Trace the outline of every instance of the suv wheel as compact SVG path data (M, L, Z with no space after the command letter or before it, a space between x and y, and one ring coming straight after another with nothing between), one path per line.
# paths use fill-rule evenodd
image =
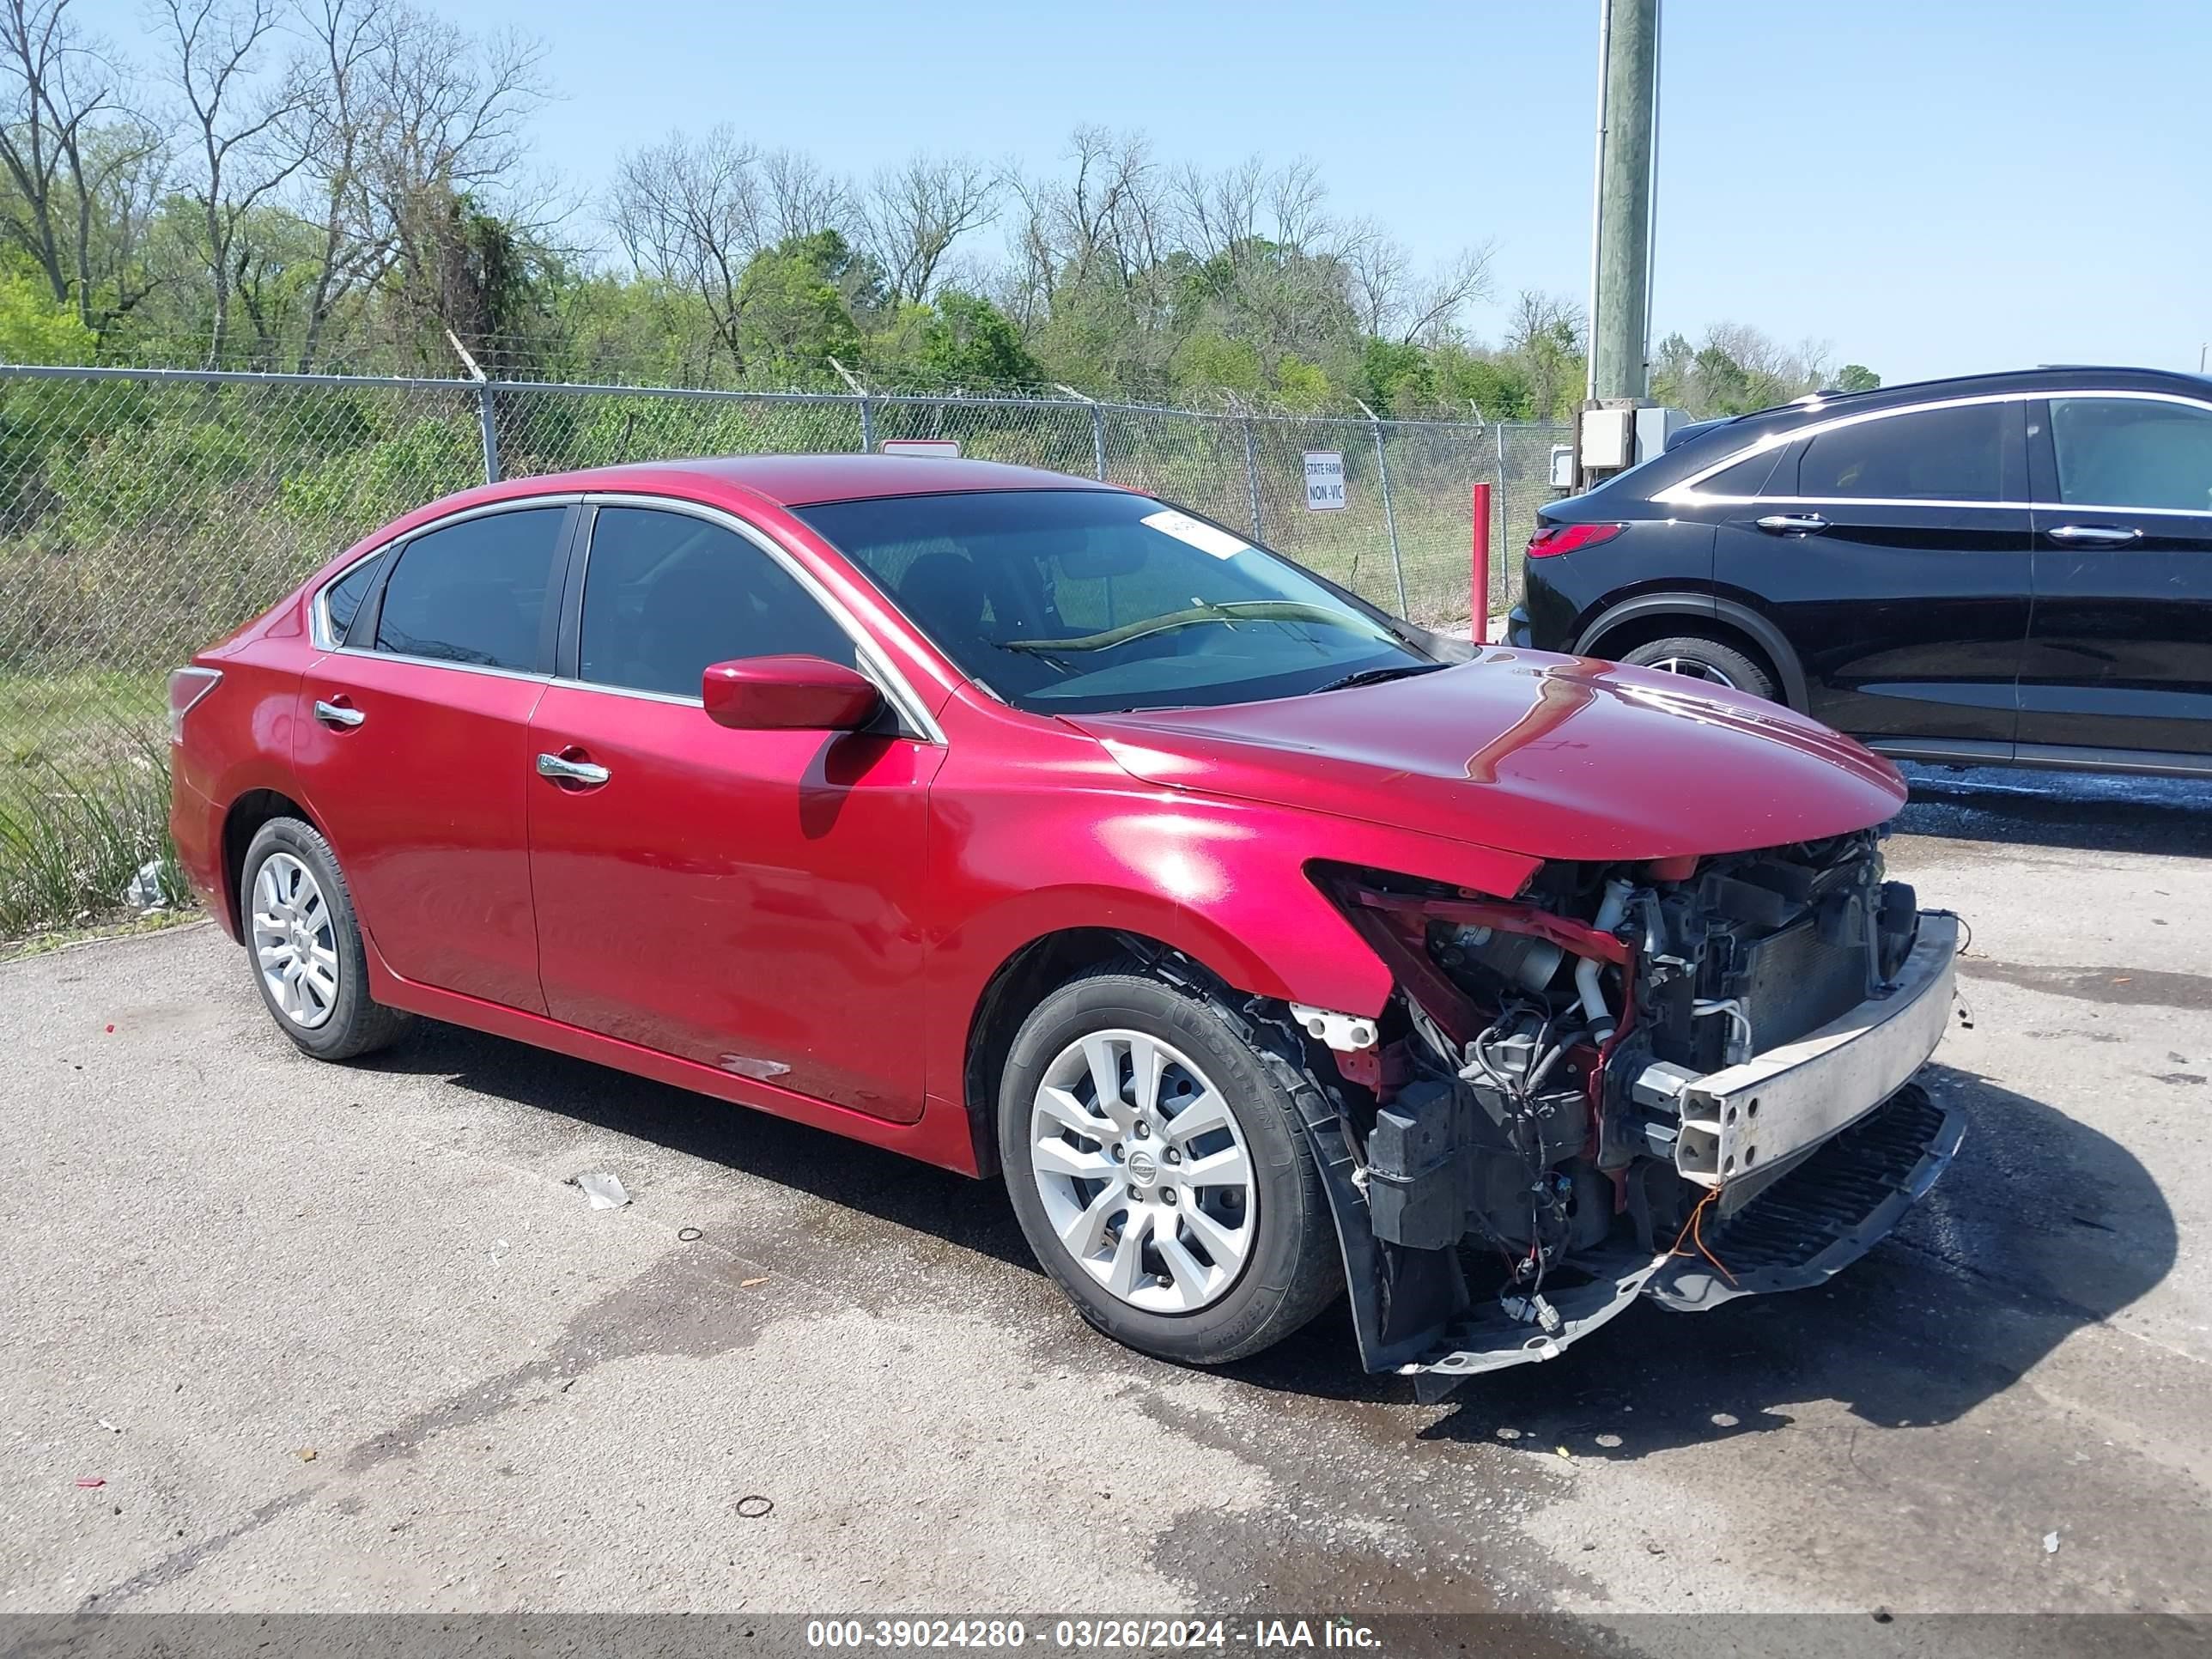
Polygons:
M253 967L257 987L279 1028L301 1051L326 1060L347 1060L390 1044L405 1030L409 1016L370 1000L364 948L347 884L329 844L312 826L298 819L278 817L261 825L247 848L240 884L241 930Z
M1638 647L1620 659L1623 663L1655 668L1770 700L1776 698L1776 687L1769 672L1741 651L1717 641L1695 635L1662 638Z
M1092 1325L1129 1346L1182 1364L1221 1364L1271 1346L1307 1323L1341 1291L1342 1275L1325 1195L1291 1096L1298 1075L1227 1002L1171 986L1121 963L1080 976L1047 997L1017 1035L1002 1079L999 1109L1002 1164L1014 1209L1034 1253Z

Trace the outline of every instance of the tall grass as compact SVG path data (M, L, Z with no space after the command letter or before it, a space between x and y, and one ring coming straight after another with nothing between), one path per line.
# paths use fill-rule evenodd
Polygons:
M120 908L132 876L149 861L160 864L161 890L169 902L181 902L187 892L168 836L169 758L166 744L156 735L138 733L123 750L93 768L68 769L35 753L15 766L0 760L0 937L93 921Z

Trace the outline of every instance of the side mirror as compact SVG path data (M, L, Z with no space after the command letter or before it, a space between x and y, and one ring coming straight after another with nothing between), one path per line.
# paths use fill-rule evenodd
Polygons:
M702 696L706 714L720 726L739 730L854 731L872 722L882 704L881 694L874 684L854 670L815 656L783 655L732 660L713 665L703 670Z

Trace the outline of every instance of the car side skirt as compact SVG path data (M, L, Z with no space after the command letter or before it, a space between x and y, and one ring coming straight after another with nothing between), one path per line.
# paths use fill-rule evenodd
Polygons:
M378 1003L549 1050L787 1119L972 1176L981 1173L966 1111L934 1097L928 1097L920 1119L902 1124L832 1104L631 1042L473 997L429 988L392 974L371 946L368 951L371 995Z
M1990 765L2088 772L2136 774L2183 777L2212 777L2212 755L2081 746L1929 739L1868 738L1861 740L1888 758L1953 765Z

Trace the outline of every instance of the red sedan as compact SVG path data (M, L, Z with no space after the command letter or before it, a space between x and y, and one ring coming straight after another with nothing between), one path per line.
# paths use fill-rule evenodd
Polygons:
M647 465L503 483L435 502L374 533L172 679L174 842L287 1037L322 1060L367 1054L422 1015L538 1044L1005 1182L1037 1257L1099 1328L1155 1355L1220 1363L1279 1341L1349 1289L1363 1361L1443 1388L1467 1373L1549 1356L1641 1295L1678 1310L1818 1281L1865 1251L1950 1160L1961 1125L1911 1082L1947 1023L1954 925L1884 878L1876 836L1905 795L1888 763L1781 707L1636 669L1445 641L1384 614L1224 528L1139 494L1040 471L967 461L848 455Z

